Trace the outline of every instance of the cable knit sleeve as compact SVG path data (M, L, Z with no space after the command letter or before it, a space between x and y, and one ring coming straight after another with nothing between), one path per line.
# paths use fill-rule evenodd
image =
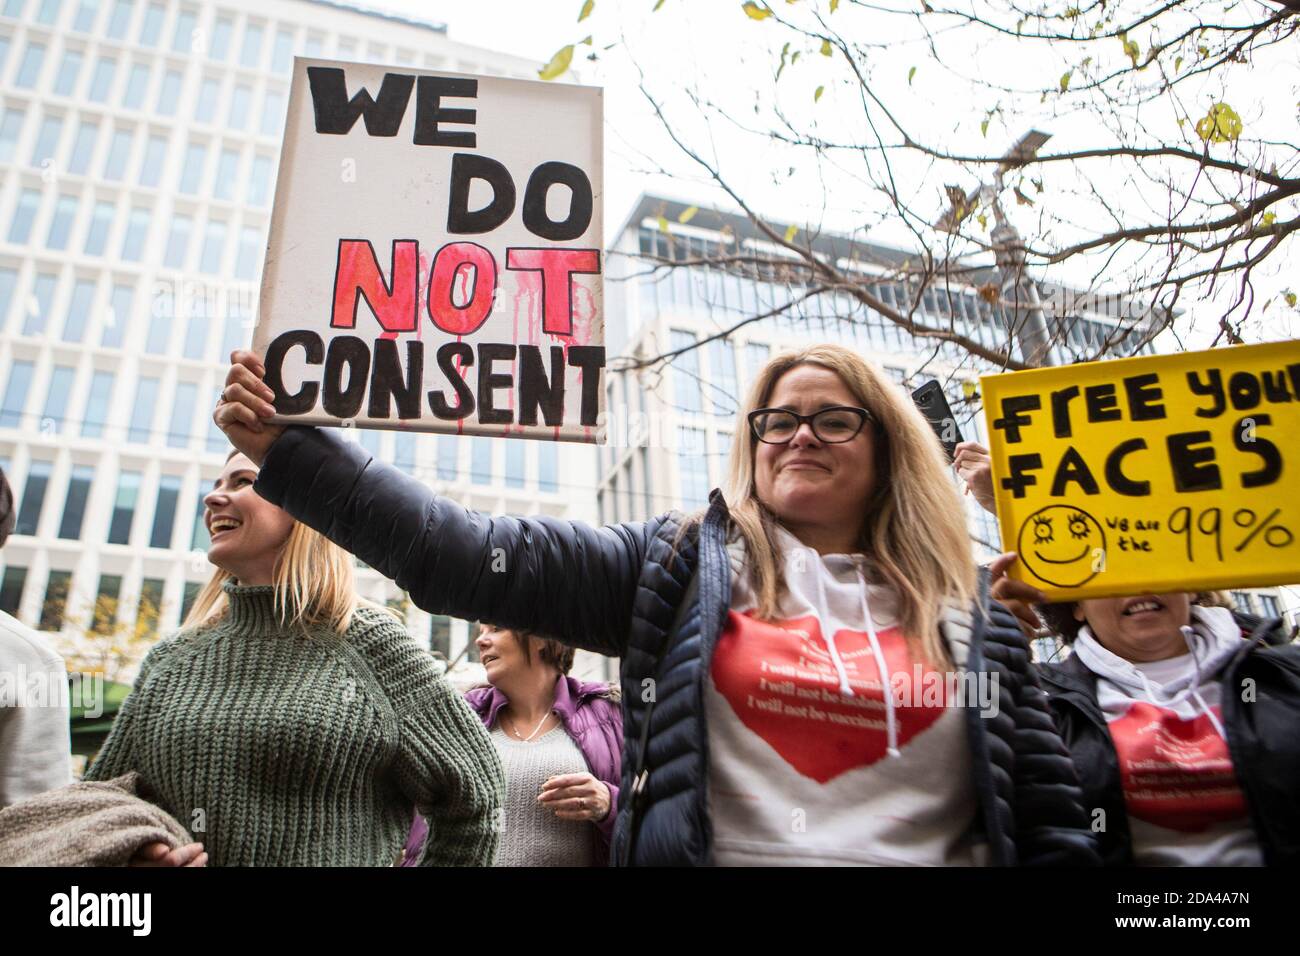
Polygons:
M154 645L143 659L131 692L127 696L115 717L108 736L95 758L87 767L82 777L83 781L106 781L138 768L133 750L133 745L139 710L147 698L146 680L155 667L165 659L176 638L167 638Z
M380 685L393 706L398 725L398 746L392 769L399 787L429 822L429 833L421 866L490 866L495 858L504 793L504 775L495 750L481 722L439 672L431 657L415 643L396 619L374 612L360 612L382 617L363 644Z

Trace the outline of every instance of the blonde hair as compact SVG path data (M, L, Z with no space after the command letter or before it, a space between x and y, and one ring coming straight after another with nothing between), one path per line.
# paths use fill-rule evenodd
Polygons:
M857 543L881 583L891 586L898 598L900 625L914 654L936 665L950 662L938 625L945 600L968 606L976 590L976 565L968 537L965 512L950 476L938 437L904 391L876 367L842 345L822 344L774 356L760 372L743 404L733 436L727 494L731 518L746 547L748 574L759 603L755 612L763 619L775 620L785 583L776 528L779 519L758 498L755 481L756 442L748 422L748 413L767 404L779 378L799 365L817 365L835 373L872 417L865 427L874 429L876 476Z
M311 625L324 625L339 633L347 631L358 607L364 606L385 611L389 610L357 596L353 563L349 554L309 526L295 520L273 568L273 608L281 626L296 626L306 630ZM223 588L235 576L219 567L197 596L190 612L182 623L182 629L199 628L218 622L228 612L228 601Z

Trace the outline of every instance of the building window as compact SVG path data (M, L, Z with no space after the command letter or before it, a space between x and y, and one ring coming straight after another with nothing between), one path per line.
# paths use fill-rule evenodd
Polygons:
M198 360L204 358L210 323L208 316L200 303L195 302L193 311L188 320L183 348L183 354L185 358Z
M745 383L746 389L756 380L759 374L770 358L770 346L765 343L746 343L744 354L747 378Z
M114 207L112 202L106 201L97 201L93 210L90 224L86 237L84 252L89 255L101 255L104 251L114 216Z
M224 256L224 248L226 237L226 224L216 220L209 220L205 229L205 235L201 255L200 270L206 273L213 274L220 273Z
M19 197L11 222L8 238L11 243L18 244L26 244L29 240L40 202L40 194L38 190L24 187Z
M197 21L196 15L193 11L181 10L178 14L173 34L172 45L173 52L182 53L192 52L193 37Z
M33 460L29 468L21 506L13 533L34 536L38 534L40 520L52 470L52 463L47 461Z
M292 67L294 38L291 30L279 29L276 34L273 47L271 68L275 73L288 73Z
M27 574L27 569L10 565L6 567L0 585L0 612L13 616L17 615Z
M136 443L148 443L151 435L154 412L157 404L159 389L159 379L152 377L141 377L138 382L136 395L128 435L128 441Z
M93 375L83 420L81 433L83 437L101 437L107 420L114 382L114 373L97 369Z
M192 217L175 213L172 218L170 231L164 256L164 265L168 268L183 269L187 260L193 225Z
M68 597L70 592L71 572L52 570L49 574L38 626L41 631L59 631L63 627Z
M261 49L264 33L264 29L260 24L248 23L245 28L240 55L240 64L245 67L255 68L259 65Z
M138 38L140 45L148 47L157 45L160 35L166 11L165 6L159 3L150 3L146 8Z
M46 246L51 249L62 250L66 248L78 206L78 199L74 196L59 196L47 235Z
M97 21L100 5L98 0L81 0L76 13L73 28L81 32L92 32Z
M47 162L52 163L56 157L64 120L59 116L47 116L43 119L31 157L31 165L38 168Z
M678 451L679 472L681 483L681 506L685 508L703 507L707 503L708 485L708 475L704 431L696 428L680 427L677 429L679 446Z
M121 251L121 258L127 261L136 262L141 261L151 219L150 211L146 209L133 207L129 215L127 227L123 240Z
M191 142L187 148L178 189L181 193L193 195L198 193L203 176L206 159L206 146L201 143Z
M198 551L206 551L210 545L210 541L205 520L205 512L206 508L204 500L206 494L201 483L198 489L194 521L191 538L191 550Z
M63 511L58 537L62 539L75 540L81 537L82 528L88 496L93 483L95 470L93 466L85 465L77 465L72 468Z
M157 107L157 111L160 115L169 116L176 115L183 78L180 72L169 69L164 75L160 90Z
M190 382L179 382L176 386L175 396L167 440L168 447L185 448L190 444L190 428L193 422L197 392L197 384Z
M92 620L92 630L97 634L106 635L113 633L118 617L118 609L122 580L121 575L101 575L94 605Z
M163 136L153 135L148 139L139 177L139 185L152 188L157 186L161 180L167 146L167 139Z
M235 349L242 348L251 342L251 323L247 320L247 316L238 308L232 307L232 312L224 320L221 358L224 362Z
M171 330L174 324L174 317L172 313L171 296L166 296L164 307L159 307L156 302L155 307L150 310L150 318L146 338L144 351L148 354L165 354L169 348Z
M136 634L148 636L156 635L162 611L164 584L164 580L147 578L142 581L136 617Z
M262 135L275 136L280 133L285 117L285 103L283 94L277 91L268 90L265 96L260 128Z
M175 521L176 507L181 485L181 477L173 475L162 475L160 478L153 524L150 537L150 548L170 549Z
M133 303L133 291L130 286L115 285L112 292L109 309L105 316L105 321L101 336L101 346L119 348L123 342L125 331L129 324Z
M228 55L233 29L233 21L228 17L223 16L216 19L213 27L211 41L209 45L209 55L213 60L224 61Z
M94 306L96 287L94 281L79 279L75 282L68 306L62 334L62 341L73 343L83 342L88 319Z
M37 21L42 24L47 25L53 25L57 19L61 4L61 0L40 0L40 4L37 14Z
M271 158L263 155L256 155L253 160L248 186L247 201L253 206L262 206L267 204L271 169Z
M396 466L409 474L413 474L416 466L416 451L415 434L407 432L396 432L394 438L395 451L394 462Z
M66 50L55 79L54 89L55 95L68 96L73 94L84 58L81 52L74 50Z
M525 483L525 445L522 439L510 439L505 441L505 481L507 486L513 488L523 488Z
M88 94L89 101L102 103L107 102L111 91L116 72L117 61L109 57L100 57L96 62Z
M1259 601L1263 618L1270 619L1282 616L1282 609L1279 601L1274 595L1266 594L1257 594L1256 596Z
M13 300L18 278L17 270L0 267L0 331L7 327L7 319Z
M20 428L34 372L34 363L23 360L16 360L11 364L9 377L0 411L0 428Z
M4 111L3 117L0 121L0 162L10 162L14 157L25 114L21 111L11 108Z
M96 122L83 121L79 125L73 145L72 152L69 162L69 172L79 175L83 174L88 170L94 151L99 127Z
M447 481L454 481L458 476L458 456L459 444L455 437L447 435L438 435L437 440L436 476L438 480Z
M116 0L110 18L107 30L108 36L113 39L123 39L126 35L133 14L134 0Z
M109 528L108 544L129 544L130 537L140 488L141 476L139 472L123 471L120 476Z
M557 480L558 470L558 454L557 443L548 441L537 442L538 460L538 482L539 490L546 492L556 492L558 488Z
M492 484L492 439L475 435L471 440L471 481L478 484Z
M251 89L246 85L241 84L235 86L232 92L227 124L232 129L241 130L245 129L248 121L251 99Z
M132 65L123 97L123 104L129 109L139 109L143 104L145 94L147 90L150 72L148 65L138 63Z
M75 368L68 366L55 366L52 372L41 424L42 432L62 433L67 410L67 403L75 377Z
M243 227L241 230L235 272L238 278L251 280L255 278L262 260L263 246L261 230L254 227Z
M57 276L49 273L40 273L34 278L32 295L27 302L22 334L28 336L42 335L45 331L51 314L55 289L57 285Z
M701 395L698 350L694 347L696 339L692 333L674 329L670 336L670 349L675 352L680 349L688 349L673 360L673 378L674 402L680 412L697 413L701 410Z
M14 82L17 87L30 89L36 86L43 65L46 48L43 43L29 42L25 50L24 55Z
M207 123L212 121L215 116L216 106L220 85L219 80L206 76L201 82L199 94L195 107L195 119L200 122Z
M124 177L132 145L133 131L124 129L116 129L114 133L106 159L103 174L105 179L111 181L121 181Z

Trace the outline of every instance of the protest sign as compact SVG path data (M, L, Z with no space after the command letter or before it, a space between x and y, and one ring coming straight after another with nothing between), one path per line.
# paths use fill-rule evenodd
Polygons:
M602 207L602 91L593 88L299 58L295 62L253 348L264 357L278 421L596 442L603 402Z
M982 377L1002 547L1020 554L1011 574L1039 588L1052 600L1282 584L1300 581L1300 486L1296 482L1300 450L1300 341L1100 362Z

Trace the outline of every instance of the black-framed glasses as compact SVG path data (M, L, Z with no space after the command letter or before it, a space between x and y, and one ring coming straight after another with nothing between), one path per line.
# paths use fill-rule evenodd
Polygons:
M800 415L785 409L758 409L750 413L748 417L752 433L757 440L770 444L784 444L792 441L801 424L808 423L817 439L824 443L843 443L851 440L858 435L872 415L864 408L848 406L832 406L818 411L811 415Z

